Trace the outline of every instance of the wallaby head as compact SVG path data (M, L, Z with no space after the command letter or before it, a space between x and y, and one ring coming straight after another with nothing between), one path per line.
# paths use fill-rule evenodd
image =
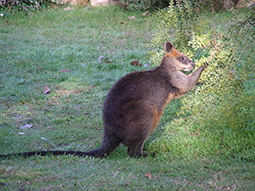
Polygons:
M178 70L188 71L192 70L195 66L195 63L188 57L184 54L174 48L172 44L169 42L165 42L167 43L163 43L163 47L166 54L165 55L163 59L164 61L163 63L168 65L168 67L173 67Z

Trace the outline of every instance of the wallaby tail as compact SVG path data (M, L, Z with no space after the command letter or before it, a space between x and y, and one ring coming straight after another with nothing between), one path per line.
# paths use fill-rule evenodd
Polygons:
M44 156L51 155L55 156L64 155L70 155L82 157L87 156L99 157L103 157L108 155L118 147L121 141L118 139L111 139L108 137L109 138L105 139L99 147L93 150L87 152L75 151L63 151L59 150L47 151L37 151L25 152L9 154L4 155L0 155L0 158L5 159L3 158L22 157L28 157L37 155L40 156Z
M75 151L64 151L58 150L54 150L52 151L37 151L25 152L9 154L4 155L0 155L0 158L4 159L5 158L20 157L24 157L37 156L35 155L41 156L54 155L52 156L67 155L80 156L84 156L89 155L85 153L87 152Z

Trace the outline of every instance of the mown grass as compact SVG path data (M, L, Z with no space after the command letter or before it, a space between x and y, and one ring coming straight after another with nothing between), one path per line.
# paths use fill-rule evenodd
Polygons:
M138 60L144 65L150 62L149 51L151 38L158 21L143 17L141 12L128 12L115 7L100 7L91 9L73 8L69 11L65 11L61 8L43 10L26 15L18 14L0 19L0 67L0 150L1 154L21 152L35 150L55 149L87 151L100 145L103 131L102 126L102 105L105 97L111 86L122 76L131 71L148 69L148 67L137 67L130 64L133 60ZM15 158L0 161L0 183L1 189L8 190L254 190L255 168L254 163L232 158L227 159L213 156L198 156L194 158L171 158L171 154L162 152L155 157L135 159L128 156L125 147L121 146L106 159L82 158L68 156L48 157ZM160 136L169 125L169 121L174 120L174 128L186 136L185 129L178 129L178 125L182 124L183 120L176 118L176 112L180 109L178 99L170 103L157 129L146 143L146 147ZM228 14L224 12L217 15L216 21L225 25L229 25L222 15ZM19 127L25 124L33 124L32 128L23 130ZM47 85L51 90L51 94L43 94L43 89ZM129 19L128 16L135 16L135 19Z

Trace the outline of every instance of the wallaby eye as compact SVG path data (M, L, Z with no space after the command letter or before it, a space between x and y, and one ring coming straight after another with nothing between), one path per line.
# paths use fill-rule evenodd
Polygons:
M182 57L180 57L179 60L182 61L185 59Z

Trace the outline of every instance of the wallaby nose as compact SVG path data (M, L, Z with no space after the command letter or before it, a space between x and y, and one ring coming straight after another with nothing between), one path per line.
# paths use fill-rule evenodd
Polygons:
M193 68L195 67L195 63L191 60L189 62Z

